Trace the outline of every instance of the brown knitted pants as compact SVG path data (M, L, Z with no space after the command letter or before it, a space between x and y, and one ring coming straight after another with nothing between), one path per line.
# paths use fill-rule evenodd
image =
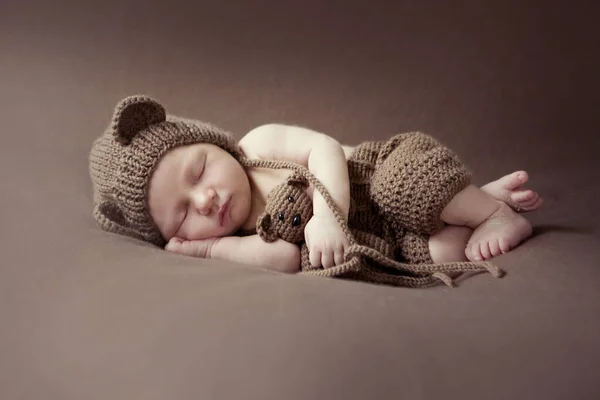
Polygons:
M429 252L428 243L429 236L443 228L444 224L440 217L443 210L453 197L470 184L470 174L454 152L442 145L430 136L419 132L397 134L386 142L368 142L358 146L349 161L352 201L361 203L361 199L368 198L372 209L378 216L383 226L387 226L391 229L397 257L408 263L415 264L432 262ZM377 234L365 224L364 217L350 215L349 221L356 228ZM365 162L373 166L365 177ZM360 166L361 172L355 171L356 166ZM364 190L368 190L368 196L364 196ZM388 233L385 240L391 239ZM368 224L373 228L373 221Z

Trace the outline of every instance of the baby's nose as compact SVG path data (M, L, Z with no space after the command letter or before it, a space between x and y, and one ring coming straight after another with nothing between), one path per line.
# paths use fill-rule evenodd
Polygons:
M215 203L216 192L212 189L206 189L204 190L195 190L192 195L192 200L194 206L200 214L205 215L210 213Z

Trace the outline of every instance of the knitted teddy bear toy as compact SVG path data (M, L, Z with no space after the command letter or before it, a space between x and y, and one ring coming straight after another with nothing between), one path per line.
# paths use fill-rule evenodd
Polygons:
M257 232L262 239L267 242L272 242L279 238L291 243L301 244L304 240L304 228L312 216L312 202L307 193L308 181L298 174L293 174L283 183L274 188L269 195L269 201L266 209L259 217L257 223Z

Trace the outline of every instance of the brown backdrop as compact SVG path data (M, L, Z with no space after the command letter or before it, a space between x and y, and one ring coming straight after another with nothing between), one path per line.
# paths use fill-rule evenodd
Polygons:
M173 1L21 2L5 0L0 3L1 238L0 257L0 399L363 399L367 398L556 399L597 399L600 362L599 328L598 171L599 7L595 1L399 1L386 3L349 1ZM323 279L288 276L218 261L182 257L98 231L92 219L87 157L92 140L104 129L119 98L141 92L157 97L171 113L207 120L241 135L256 125L273 121L298 124L326 132L351 145L408 130L425 130L459 152L480 184L521 167L531 172L531 186L546 198L544 209L529 216L535 227L534 238L496 261L508 274L500 281L484 274L458 281L460 287L414 290Z

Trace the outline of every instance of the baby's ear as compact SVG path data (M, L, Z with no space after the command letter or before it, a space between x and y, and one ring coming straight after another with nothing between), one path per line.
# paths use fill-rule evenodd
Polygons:
M112 121L112 131L118 141L124 145L128 145L136 134L152 125L166 121L166 112L163 106L153 99L147 96L131 96L122 100L117 106L114 113Z
M305 188L308 187L308 180L302 175L298 173L293 173L292 175L288 177L287 182L288 185L293 186L297 186Z

